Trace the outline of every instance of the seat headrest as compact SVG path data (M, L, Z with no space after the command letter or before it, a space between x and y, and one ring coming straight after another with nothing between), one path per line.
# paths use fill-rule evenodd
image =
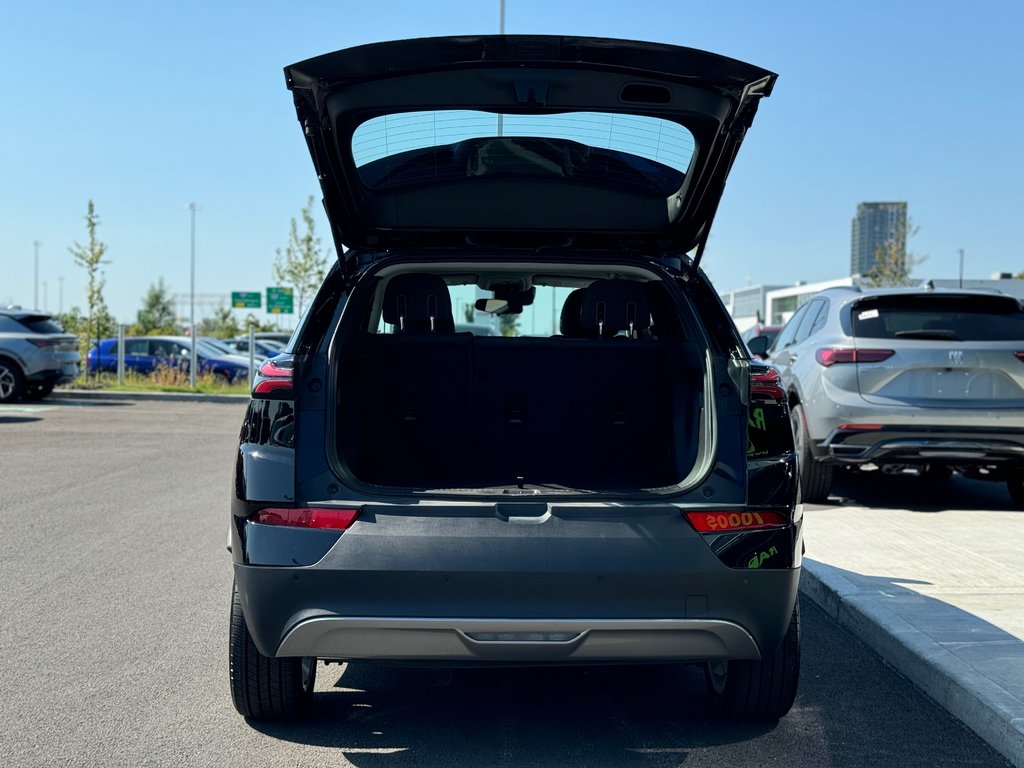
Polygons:
M581 321L582 309L587 289L580 288L573 291L566 297L561 311L559 329L562 336L572 338L583 338L588 335L582 326Z
M607 338L623 331L637 333L649 329L651 320L647 284L642 282L609 279L595 281L586 290L581 313L581 325L585 333Z
M391 277L385 289L383 311L384 322L394 325L396 333L454 333L454 322L450 294L447 286L440 276L424 273L408 273Z

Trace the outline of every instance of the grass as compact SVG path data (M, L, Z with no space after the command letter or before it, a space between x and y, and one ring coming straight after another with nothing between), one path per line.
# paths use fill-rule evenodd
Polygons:
M142 375L133 371L125 371L124 384L118 384L116 374L102 373L95 375L82 375L73 383L65 386L78 389L99 389L118 392L174 392L216 394L249 394L250 390L247 382L243 380L235 383L227 383L224 378L211 373L204 373L197 376L195 388L190 387L189 374L180 368L165 366L160 366L149 375Z

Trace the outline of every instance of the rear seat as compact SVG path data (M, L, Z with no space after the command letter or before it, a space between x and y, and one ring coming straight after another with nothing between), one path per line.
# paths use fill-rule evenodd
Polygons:
M342 448L356 476L371 483L434 486L451 472L450 467L461 456L472 455L472 426L471 335L455 334L450 295L442 277L424 273L410 273L392 277L385 288L383 320L395 326L394 334L369 334L353 342L359 346L352 364L359 367L345 379L357 390L341 400L349 403L349 425L340 431L349 433L355 441Z

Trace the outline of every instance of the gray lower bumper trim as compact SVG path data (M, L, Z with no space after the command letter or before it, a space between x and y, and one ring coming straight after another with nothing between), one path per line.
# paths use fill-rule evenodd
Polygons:
M348 618L327 616L301 620L288 631L277 651L277 656L313 656L332 659L363 660L537 662L611 661L696 661L712 659L760 659L760 652L749 632L728 621L697 619L621 620L468 619Z

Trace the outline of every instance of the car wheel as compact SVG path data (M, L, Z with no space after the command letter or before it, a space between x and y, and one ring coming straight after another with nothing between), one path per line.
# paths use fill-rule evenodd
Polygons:
M24 386L24 378L20 369L17 364L7 359L0 359L0 403L12 402L18 399L23 394Z
M713 708L718 714L733 720L746 721L772 721L783 717L792 707L798 687L800 663L800 628L799 601L797 599L786 634L775 652L764 656L758 661L741 660L708 662L705 667L705 677Z
M229 635L229 673L231 693L234 706L242 716L252 719L282 719L298 716L308 710L312 702L316 670L316 657L288 658L275 658L262 655L256 646L248 630L242 610L237 586L233 586Z
M1008 489L1011 497L1015 505L1020 509L1024 509L1024 475L1016 475L1007 480Z
M42 384L28 387L24 390L24 398L28 400L40 400L51 394L54 388L54 384Z
M811 450L805 415L801 405L796 404L791 407L791 416L803 501L814 503L826 503L833 481L834 466L816 460Z

